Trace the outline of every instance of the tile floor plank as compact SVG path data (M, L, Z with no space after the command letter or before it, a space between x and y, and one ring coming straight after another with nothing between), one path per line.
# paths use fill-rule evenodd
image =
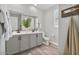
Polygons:
M58 55L58 49L50 46L42 45L34 48L33 48L30 50L28 55ZM26 52L19 54L22 55L27 55L27 50Z

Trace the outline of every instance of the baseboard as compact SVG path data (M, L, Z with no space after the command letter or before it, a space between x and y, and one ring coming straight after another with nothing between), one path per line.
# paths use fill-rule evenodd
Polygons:
M50 44L48 44L45 42L44 42L41 44L48 45Z
M52 46L56 48L58 48L58 43L54 42L50 42L50 46Z

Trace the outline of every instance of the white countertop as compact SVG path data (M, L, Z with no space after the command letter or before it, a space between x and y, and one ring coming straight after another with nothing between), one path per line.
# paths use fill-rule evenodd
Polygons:
M25 32L27 31L21 31L20 33L14 32L13 31L12 35L19 35L30 34L35 34L42 33L44 32L37 31L33 32L31 31Z

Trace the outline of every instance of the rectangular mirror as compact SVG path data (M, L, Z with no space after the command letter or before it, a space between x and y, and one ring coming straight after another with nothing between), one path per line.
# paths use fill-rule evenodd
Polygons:
M38 31L39 27L40 27L40 23L39 22L38 17L34 16L30 16L19 13L15 11L9 11L10 13L10 20L12 28L12 31L19 31L17 32L22 31Z
M38 25L39 25L38 21L39 22L37 17L33 16L22 15L21 22L21 30L26 31L24 30L31 31L37 31L39 27ZM28 22L27 23L27 21L28 21ZM24 23L25 23L25 24L24 25Z

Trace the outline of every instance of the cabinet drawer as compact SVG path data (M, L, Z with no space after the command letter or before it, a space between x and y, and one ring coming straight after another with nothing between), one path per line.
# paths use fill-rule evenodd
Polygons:
M13 36L13 37L9 39L6 43L7 45L5 46L7 46L6 48L7 52L6 50L7 54L12 54L20 52L19 51L19 45L18 36Z
M43 40L42 38L42 34L38 34L37 45L38 45L42 44Z
M31 46L30 44L31 48L37 46L36 41L37 43L36 34L31 34L30 37L30 42Z
M22 35L21 38L21 51L25 50L30 48L30 42L29 35Z

